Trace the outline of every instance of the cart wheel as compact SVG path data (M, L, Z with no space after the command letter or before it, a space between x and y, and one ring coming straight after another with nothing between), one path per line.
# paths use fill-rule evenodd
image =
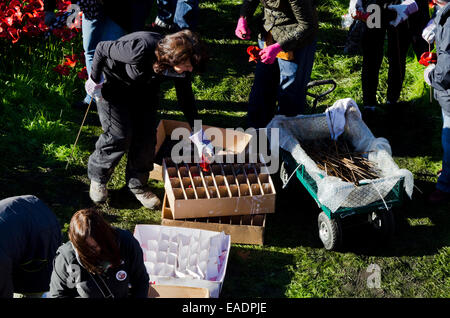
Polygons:
M369 222L373 228L380 237L380 239L387 241L392 238L395 231L395 225L394 216L392 210L380 210L369 213Z
M285 164L283 161L280 166L280 178L282 182L283 187L286 186L287 183L289 178L289 175L286 169Z
M318 222L319 236L321 240L324 245L325 249L330 250L336 250L340 246L341 242L341 226L339 220L330 219L324 212L321 212L318 217Z

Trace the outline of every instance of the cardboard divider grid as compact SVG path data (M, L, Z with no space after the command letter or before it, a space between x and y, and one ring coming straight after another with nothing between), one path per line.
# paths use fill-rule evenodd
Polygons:
M198 164L189 164L184 163L178 164L171 162L168 165L166 159L164 159L169 175L170 181L172 188L181 188L184 200L195 199L187 193L191 188L196 200L204 195L199 196L197 188L202 188L198 185L199 178L196 183L193 178L198 176L192 176L192 170L199 171L199 176L202 184L205 189L214 189L214 196L211 196L212 191L206 191L206 197L209 199L215 197L216 193L218 198L233 197L233 192L230 187L232 185L237 185L238 197L245 196L251 196L269 194L273 193L274 189L273 183L270 179L268 174L260 174L258 167L253 164L242 164L244 165L235 164L228 167L232 170L225 170L223 166L227 167L227 164L217 163L211 165L208 171L203 170ZM229 179L235 182L230 184ZM175 177L173 171L177 171ZM227 175L227 171L232 173ZM172 167L176 170L171 170Z
M248 163L242 164L214 163L209 165L207 169L203 168L197 163L175 163L171 159L163 158L163 168L165 175L165 185L169 200L168 200L174 214L174 218L197 217L210 217L216 214L223 216L230 215L261 214L274 212L275 193L275 189L267 169L263 163ZM222 205L222 210L216 212L212 209L202 211L200 215L194 212L193 215L186 215L186 209L183 216L177 216L177 210L182 205L190 205L179 201L220 199L235 200L228 202L227 207L217 201L216 209ZM197 210L202 210L200 205ZM247 200L249 202L239 202ZM263 209L260 209L262 203Z

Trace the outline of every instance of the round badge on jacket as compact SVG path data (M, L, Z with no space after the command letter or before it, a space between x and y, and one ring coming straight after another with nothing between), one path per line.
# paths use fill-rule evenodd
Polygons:
M118 281L122 281L126 279L127 277L127 273L123 270L121 270L116 273L116 278Z

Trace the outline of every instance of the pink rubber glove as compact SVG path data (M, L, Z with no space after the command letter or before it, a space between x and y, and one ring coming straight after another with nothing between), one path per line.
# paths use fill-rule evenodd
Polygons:
M250 39L250 36L251 32L247 25L247 21L244 17L240 17L238 21L237 27L236 27L235 31L235 35L239 38L244 40L249 39Z
M267 64L272 64L275 62L277 54L282 51L280 44L276 43L269 46L268 46L260 51L259 54L261 58L261 62Z

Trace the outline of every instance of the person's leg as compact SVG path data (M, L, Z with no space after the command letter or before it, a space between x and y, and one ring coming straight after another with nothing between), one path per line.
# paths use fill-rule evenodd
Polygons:
M98 19L90 20L86 18L83 13L82 20L82 37L86 68L89 77L91 73L92 62L95 53L96 45L98 44L98 40L96 38L96 34L95 30L98 29L101 23ZM84 103L89 103L91 100L91 98L87 93L84 99Z
M153 163L156 140L157 108L157 103L156 101L159 97L159 87L158 83L154 83L149 87L145 87L140 90L136 89L136 95L133 99L133 106L130 110L131 127L133 137L131 140L127 161L126 176L127 185L133 193L140 192L146 187L148 181L149 173L153 168ZM145 96L142 96L142 91L146 92ZM140 96L141 98L135 97Z
M100 121L102 126L103 132L99 137L95 146L95 150L88 159L88 176L90 180L98 183L104 185L108 182L116 166L122 157L129 148L132 136L132 130L128 104L124 103L120 98L108 100L104 99L99 101L97 107Z
M278 109L279 113L288 116L294 116L303 113L306 103L306 87L309 82L313 66L316 47L316 42L296 51L294 60L290 61L278 59L278 61L280 72L280 78L278 94Z
M178 0L176 6L174 18L174 22L178 27L180 29L186 29L195 30L197 26L198 21L199 1L197 0Z
M133 33L131 32L143 31L145 28L145 24L147 19L150 15L153 1L143 0L133 0L131 5L132 11L131 27L130 32Z
M389 63L387 97L387 101L392 104L397 102L400 96L405 75L406 59L406 55L411 42L411 38L406 23L402 23L395 27L388 27L388 48L387 55Z
M443 152L442 167L442 171L439 177L437 182L436 187L439 190L450 194L450 114L446 114L443 110L443 119L442 142Z
M255 70L255 76L249 97L249 101L247 119L249 127L258 128L265 127L270 121L275 113L276 109L277 90L279 83L279 68L277 62L271 65L262 63L263 62L258 61ZM263 48L263 42L260 41L259 46Z
M362 41L362 47L363 57L361 81L362 81L363 103L366 106L373 106L377 105L376 95L378 86L379 73L383 58L383 52L385 32L385 28L367 28L364 33Z
M156 195L151 192L148 186L148 182L150 171L153 170L153 164L155 152L157 120L156 118L157 114L156 101L158 99L159 85L150 86L138 91L145 91L147 96L152 96L152 100L147 99L139 93L135 96L141 96L141 98L135 98L133 108L131 112L131 118L133 134L128 154L126 170L126 183L130 190L143 205L147 208L152 209L160 205L160 200Z
M430 50L430 46L427 41L424 40L422 36L422 32L428 23L430 19L429 11L427 6L419 7L419 11L417 13L410 16L407 21L408 30L410 34L410 37L412 41L412 46L416 56L417 61L419 61L422 54Z
M157 8L157 16L155 22L156 22L158 26L163 27L165 27L158 22L161 22L168 26L172 25L174 22L174 18L176 7L176 0L156 0Z

